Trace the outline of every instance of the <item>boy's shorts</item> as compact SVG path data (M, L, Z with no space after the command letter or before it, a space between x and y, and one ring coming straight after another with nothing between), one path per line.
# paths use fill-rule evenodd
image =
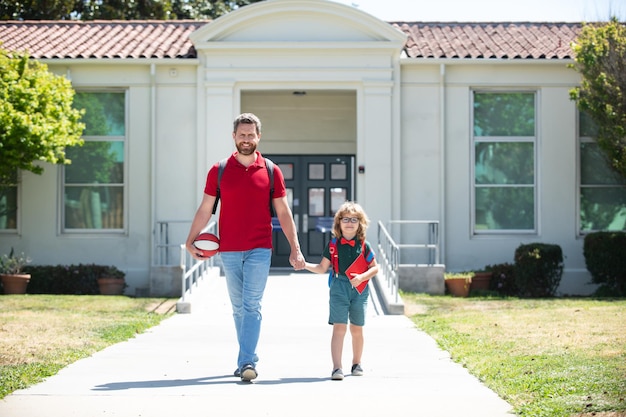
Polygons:
M348 321L353 325L364 326L365 322L365 317L369 295L369 283L365 288L361 294L351 285L347 277L341 275L332 279L331 285L329 291L330 295L329 304L330 311L329 316L329 324L342 323L347 325Z

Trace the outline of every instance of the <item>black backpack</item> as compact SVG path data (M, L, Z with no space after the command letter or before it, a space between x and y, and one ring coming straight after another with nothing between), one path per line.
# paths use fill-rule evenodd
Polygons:
M274 209L272 203L272 198L274 191L274 162L267 158L263 158L265 159L266 167L268 174L270 184L269 205L270 213L273 218L275 215ZM216 199L213 208L212 213L215 214L221 194L220 187L221 180L228 158L224 158L219 163Z

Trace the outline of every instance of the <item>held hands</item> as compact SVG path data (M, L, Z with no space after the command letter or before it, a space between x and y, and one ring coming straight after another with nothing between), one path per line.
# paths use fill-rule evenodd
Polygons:
M300 250L291 253L289 261L296 271L305 269L305 260Z

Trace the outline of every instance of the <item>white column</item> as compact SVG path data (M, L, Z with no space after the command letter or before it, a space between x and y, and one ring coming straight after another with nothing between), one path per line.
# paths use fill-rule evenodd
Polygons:
M231 154L234 148L232 136L232 131L234 100L234 82L224 83L206 83L203 89L205 96L203 102L203 113L199 115L201 128L197 138L197 154L198 180L200 185L204 184L208 170L215 163Z
M371 230L375 230L376 223L380 220L384 222L392 218L393 197L393 164L401 161L393 161L393 137L392 82L377 82L364 84L362 97L359 101L358 117L357 166L363 165L365 169L364 175L357 172L357 200L362 204L372 221Z

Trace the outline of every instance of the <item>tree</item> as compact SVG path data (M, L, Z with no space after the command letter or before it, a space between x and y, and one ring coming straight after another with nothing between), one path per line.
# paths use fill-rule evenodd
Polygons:
M30 60L26 53L10 52L0 49L0 162L0 193L8 191L3 185L16 183L18 170L24 170L39 174L43 173L43 167L37 162L47 162L55 164L66 164L71 162L65 155L65 148L83 144L81 137L84 126L80 121L82 112L72 107L74 92L70 82L66 78L52 74L45 64Z
M163 20L171 18L171 2L158 0L107 0L103 1L97 0L83 0L81 1L76 1L74 15L82 20L115 20L139 20L144 19L159 20Z
M162 20L195 19L196 20L215 19L235 9L263 0L116 0L24 0L20 2L13 0L0 0L0 19L5 20L15 19L20 20L110 20L114 19L127 20L147 19Z
M581 86L570 90L570 97L577 102L578 108L589 115L597 127L596 143L606 154L613 168L626 179L626 26L613 17L609 22L601 24L585 24L576 42L572 47L575 54L575 63L571 66L582 75Z
M234 1L220 0L172 0L172 12L176 17L178 19L192 19L196 20L209 19L215 19L236 9L263 0L238 0Z
M5 20L19 19L24 20L65 20L70 18L70 15L73 10L78 0L24 0L20 1L10 0L0 0L0 19Z

